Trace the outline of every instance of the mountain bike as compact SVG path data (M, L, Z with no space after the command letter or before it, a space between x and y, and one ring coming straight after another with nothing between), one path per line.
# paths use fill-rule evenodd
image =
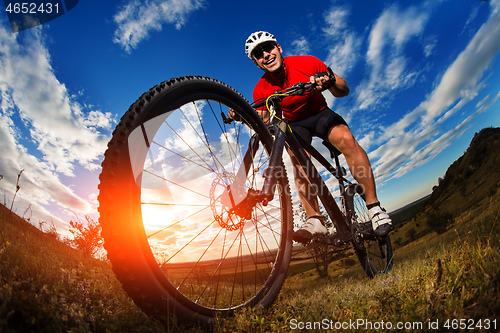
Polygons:
M373 232L364 202L362 187L349 179L339 160L339 152L329 147L335 163L333 167L319 151L292 132L285 119L280 118L279 101L287 96L309 93L312 87L302 83L273 95L265 103L273 112L275 121L266 124L247 100L228 85L207 77L190 76L172 79L153 87L136 101L124 115L114 131L104 158L100 177L99 210L105 246L114 271L126 291L140 308L148 314L164 320L172 313L181 321L209 324L217 317L231 316L242 307L269 307L276 298L286 277L294 246L292 240L294 220L292 201L297 201L297 195L291 189L288 179L289 159L283 159L284 150L294 154L315 188L324 209L334 225L329 235L313 239L313 243L322 243L342 250L353 249L367 275L371 277L390 270L393 263L390 236L377 237ZM226 117L230 109L234 111L237 121ZM321 165L326 171L317 171Z

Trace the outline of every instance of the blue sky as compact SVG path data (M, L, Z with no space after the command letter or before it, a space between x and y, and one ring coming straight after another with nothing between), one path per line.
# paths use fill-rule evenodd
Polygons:
M475 132L485 127L500 125L500 82L498 75L500 64L500 0L443 1L322 1L306 6L303 1L268 2L263 6L244 1L160 0L141 1L133 0L106 1L80 0L77 6L64 15L41 26L13 34L4 9L0 15L0 113L0 199L10 206L19 170L24 169L15 203L16 212L28 218L37 226L40 221L53 222L64 234L70 219L87 214L97 218L98 177L104 152L114 126L132 103L145 91L164 80L183 75L204 75L218 79L232 86L249 99L254 85L262 73L244 54L244 41L249 34L257 30L268 30L276 36L286 55L301 54L315 55L346 79L351 91L348 97L337 99L327 95L328 104L348 121L353 132L370 156L377 179L379 198L390 211L428 194L451 163L464 153Z

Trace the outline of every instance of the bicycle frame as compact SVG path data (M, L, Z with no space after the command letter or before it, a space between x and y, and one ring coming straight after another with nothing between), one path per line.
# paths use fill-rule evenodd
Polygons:
M345 215L342 213L324 181L319 174L311 159L306 153L306 150L333 175L338 181L342 198L345 192L345 183L350 184L350 182L345 178L338 158L338 154L333 153L337 168L333 167L319 152L302 138L292 133L286 119L281 119L277 124L273 124L269 126L275 137L268 167L264 173L265 180L261 190L249 190L245 199L236 205L233 205L235 213L243 217L247 217L257 202L261 202L265 205L272 200L274 195L278 177L282 176L281 173L283 151L286 145L296 158L300 165L305 171L307 176L324 206L326 211L336 228L338 239L335 240L334 245L342 245L353 240L352 232ZM242 165L238 171L238 175L246 175L249 169L249 164L255 155L258 142L258 138L255 134L250 140L249 147L244 157ZM236 181L232 186L228 187L228 191L231 197L231 187L239 186ZM237 176L237 179L242 178Z
M336 227L338 235L344 244L352 240L352 235L351 230L346 221L346 218L339 208L329 189L318 172L311 159L306 153L306 150L319 162L338 180L342 198L345 190L344 182L348 182L339 171L340 169L340 164L338 160L338 156L335 154L337 169L332 166L318 151L303 139L291 132L290 128L287 121L283 119L279 124L286 124L286 126L281 125L280 128L285 127L287 132L280 131L280 135L286 136L285 142L287 143L289 148L296 158L315 190L315 192L323 204L328 215ZM281 144L279 140L275 140L272 153L273 155L275 147ZM279 153L279 149L276 151Z
M340 165L337 154L335 158L337 166L337 170L311 145L302 139L303 143L299 143L298 137L291 133L288 126L287 135L290 149L297 159L302 167L305 171L308 178L316 190L315 191L323 204L327 213L337 229L337 233L342 241L346 243L352 240L352 232L346 217L341 211L327 186L309 157L305 152L306 150L323 165L338 180L341 198L343 198L345 191L344 181L348 181L339 173Z

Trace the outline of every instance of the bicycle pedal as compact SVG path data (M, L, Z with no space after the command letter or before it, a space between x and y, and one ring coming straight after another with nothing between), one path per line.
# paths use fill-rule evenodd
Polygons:
M371 228L371 224L369 227L363 227L363 226L358 230L356 232L362 240L375 240L377 237L374 232L372 226Z
M327 245L340 246L344 245L344 242L335 234L329 234L327 235L316 235L312 238L310 243L316 243L323 244Z

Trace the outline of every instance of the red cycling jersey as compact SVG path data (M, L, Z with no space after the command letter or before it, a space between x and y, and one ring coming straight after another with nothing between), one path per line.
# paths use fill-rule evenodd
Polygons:
M283 58L285 69L285 76L282 78L267 72L261 78L255 87L253 92L253 96L255 103L266 98L276 91L288 88L301 81L306 82L310 82L310 77L317 73L327 71L327 67L322 61L317 58L312 56L303 55L301 56L291 56ZM301 96L291 96L284 99L280 104L284 116L287 120L292 121L300 120L306 118L319 112L325 108L327 104L323 96L320 92L314 91L311 95Z

